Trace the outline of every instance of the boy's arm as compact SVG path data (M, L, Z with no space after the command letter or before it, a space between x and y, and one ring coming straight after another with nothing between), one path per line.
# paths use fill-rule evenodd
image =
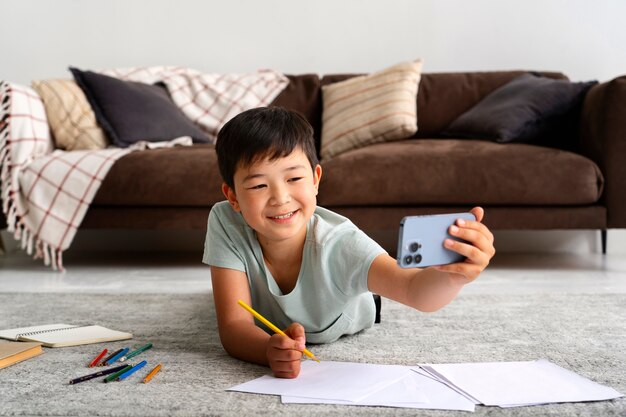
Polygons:
M276 335L269 335L255 324L253 316L237 304L238 299L251 304L250 290L246 273L236 270L211 266L212 283L220 340L225 350L233 357L247 361L271 367L276 377L292 378L298 375L300 368L300 361L305 342L304 331L301 325L294 323L284 332L292 338Z
M439 271L434 268L418 269L403 269L398 266L396 260L387 254L381 254L373 261L368 274L368 282L369 290L382 296L409 306L424 312L436 311L450 302L458 293L463 286L463 282L453 278L452 274Z
M484 213L481 208L475 208L471 211L476 217L478 221L460 221L450 229L450 233L468 242L464 243L450 239L446 239L446 247L465 256L465 261L453 264L423 269L403 269L398 266L395 259L386 254L379 255L372 263L368 275L368 286L371 291L422 311L436 311L450 302L458 293L463 286L477 278L487 265L495 253L493 242L493 236L486 226L481 223Z

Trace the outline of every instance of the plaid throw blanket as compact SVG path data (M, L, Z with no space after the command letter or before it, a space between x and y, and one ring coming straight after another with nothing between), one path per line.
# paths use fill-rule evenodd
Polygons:
M268 105L290 83L284 75L271 70L261 70L253 73L239 74L205 74L189 68L166 66L120 69L99 71L103 74L126 80L151 84L161 82L165 84L173 100L186 116L203 128L214 142L221 127L231 118L245 110Z
M7 220L8 228L21 243L22 248L56 270L63 270L62 254L70 245L103 179L115 161L130 152L148 148L179 145L191 145L191 138L185 137L160 144L141 142L130 148L110 148L101 150L71 151L54 150L43 103L35 91L27 87L0 81L0 188L3 212ZM175 88L171 95L185 113L215 135L221 126L234 115L246 109L269 104L287 85L287 78L277 73L262 72L256 77L251 75L239 76L235 75L219 76L203 75L187 68L154 67L107 71L124 79L146 82L164 81L169 88ZM215 80L216 84L212 86L210 80Z

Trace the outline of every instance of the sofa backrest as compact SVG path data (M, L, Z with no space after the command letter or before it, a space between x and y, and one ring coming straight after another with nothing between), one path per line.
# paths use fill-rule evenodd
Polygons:
M463 113L475 105L491 92L515 78L529 71L516 70L516 71L465 72L447 73L426 73L422 74L417 97L418 130L413 138L436 138L444 128ZM314 128L318 152L321 128L322 106L321 86L345 80L361 74L334 74L326 75L321 78L315 74L305 74L301 75L287 75L290 81L288 86L271 104L299 111L307 118ZM564 74L556 72L540 72L544 76L556 79L568 79Z
M290 82L287 86L271 104L271 105L284 107L298 112L305 116L314 129L317 149L319 155L319 149L321 130L321 117L322 109L321 98L320 79L317 74L303 74L301 75L287 75Z

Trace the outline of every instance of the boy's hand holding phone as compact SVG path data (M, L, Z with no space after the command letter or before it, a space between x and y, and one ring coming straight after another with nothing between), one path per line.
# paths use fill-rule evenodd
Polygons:
M445 239L444 246L448 249L463 255L466 259L463 261L446 265L437 266L436 269L443 272L447 272L460 275L464 277L467 283L473 281L487 266L492 257L495 255L494 240L494 236L486 226L481 223L484 216L484 210L480 207L475 207L470 212L476 217L476 221L458 220L454 225L450 226L448 232L453 236L466 241L462 242L452 239Z
M476 207L468 213L462 213L405 217L401 223L399 238L397 263L403 268L409 268L435 266L436 270L462 275L469 282L476 278L485 268L495 253L492 233L481 222L485 212L481 207Z

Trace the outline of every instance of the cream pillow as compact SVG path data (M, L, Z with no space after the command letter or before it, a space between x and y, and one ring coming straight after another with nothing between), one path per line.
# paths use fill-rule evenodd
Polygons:
M421 60L399 64L378 72L367 75L354 77L344 81L322 86L323 109L321 143L321 159L328 159L346 151L380 142L404 139L413 135L417 130L417 92L421 74L422 64Z
M78 85L72 80L45 80L43 81L33 81L32 86L39 95L43 101L51 131L57 148L69 150L104 149L109 143L103 130L98 126L95 116L85 95Z

